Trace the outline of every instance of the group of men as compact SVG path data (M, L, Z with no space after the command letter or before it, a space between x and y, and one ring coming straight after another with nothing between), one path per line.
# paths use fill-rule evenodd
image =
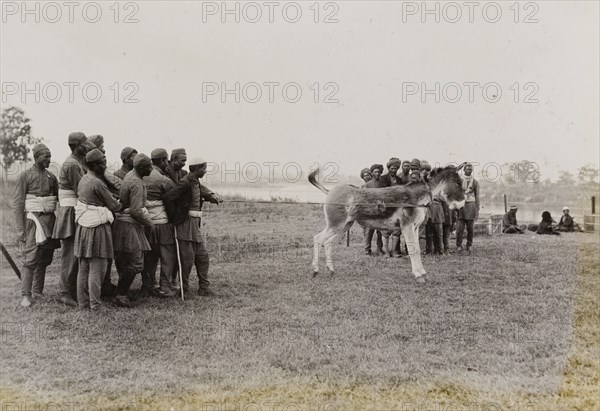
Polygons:
M52 262L54 250L61 247L62 251L59 284L59 302L83 309L100 310L102 298L110 298L116 306L132 307L131 286L136 276L141 273L143 294L167 298L190 292L189 277L195 265L199 281L198 295L213 296L208 278L209 258L201 233L203 200L218 204L223 201L220 196L199 183L199 179L205 175L207 164L201 157L188 161L185 148L173 149L170 156L164 148L157 148L148 156L131 147L124 147L121 152L122 167L114 173L108 172L103 137L99 135L87 136L79 131L68 135L68 143L71 153L63 163L58 178L49 171L51 152L45 144L38 144L33 147L34 165L19 177L13 200L17 234L22 249L23 263L21 284L22 306L29 307L35 299L43 296L46 268ZM110 280L113 259L118 273L118 282L115 287ZM162 265L158 282L155 273L159 260ZM189 173L182 168L188 162Z
M464 173L462 180L465 202L464 207L456 212L452 212L446 202L439 196L434 196L428 208L428 215L426 224L422 225L420 237L425 239L425 254L448 255L450 236L453 225L456 224L456 245L459 252L463 252L463 231L467 229L466 249L469 253L473 243L474 221L478 219L480 205L479 200L479 184L474 178L472 164L468 163L463 167ZM402 161L396 157L392 157L386 164L387 171L384 175L384 166L380 164L374 164L369 168L362 169L360 175L364 182L361 188L381 188L408 184L412 182L427 181L432 168L426 160L415 159ZM403 248L408 253L407 247L401 244L401 233L399 229L393 232L382 232L371 229L365 229L365 254L370 255L384 255L388 257L401 257ZM382 237L391 237L391 248L384 252ZM377 233L377 251L373 253L371 247L372 240L375 233Z

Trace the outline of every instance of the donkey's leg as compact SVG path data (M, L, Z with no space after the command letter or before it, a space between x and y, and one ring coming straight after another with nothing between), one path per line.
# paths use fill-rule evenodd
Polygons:
M346 222L343 226L338 226L336 230L332 230L330 237L326 239L324 244L326 259L326 263L327 267L331 274L335 273L334 272L333 261L333 255L336 244L336 239L338 236L338 234L342 234L350 229L354 222L354 219Z
M426 272L422 264L421 257L418 235L418 224L410 223L402 226L402 233L405 239L411 263L413 275L416 277L419 282L425 281L421 278Z
M313 275L317 275L319 271L319 257L320 247L324 244L324 240L327 238L328 232L331 228L327 227L318 234L314 236L314 246L312 266L313 270Z

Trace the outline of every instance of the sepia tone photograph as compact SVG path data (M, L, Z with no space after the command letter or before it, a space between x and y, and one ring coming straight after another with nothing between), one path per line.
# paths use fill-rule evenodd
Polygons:
M333 411L356 410L439 411L600 411L600 2L555 0L474 1L318 0L282 1L191 0L1 1L0 44L0 249L0 411Z

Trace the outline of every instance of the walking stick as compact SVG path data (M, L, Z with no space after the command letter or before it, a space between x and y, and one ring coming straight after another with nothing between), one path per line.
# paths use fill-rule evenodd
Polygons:
M181 295L182 301L185 301L184 296L183 280L182 275L182 268L180 256L180 252L178 240L177 231L175 226L173 226L174 228L174 233L175 239L176 249L178 264L178 268L180 284Z
M2 253L9 264L19 279L21 279L21 273L19 269L13 260L2 242L0 242L0 246Z

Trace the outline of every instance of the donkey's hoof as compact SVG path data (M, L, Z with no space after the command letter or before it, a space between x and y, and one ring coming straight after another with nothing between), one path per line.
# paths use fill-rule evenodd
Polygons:
M315 277L319 274L319 271L313 271L312 274L313 279Z
M328 271L330 275L330 276L334 276L335 275L335 271L330 269L328 269Z
M420 276L416 278L416 282L422 284L426 282L424 276Z

